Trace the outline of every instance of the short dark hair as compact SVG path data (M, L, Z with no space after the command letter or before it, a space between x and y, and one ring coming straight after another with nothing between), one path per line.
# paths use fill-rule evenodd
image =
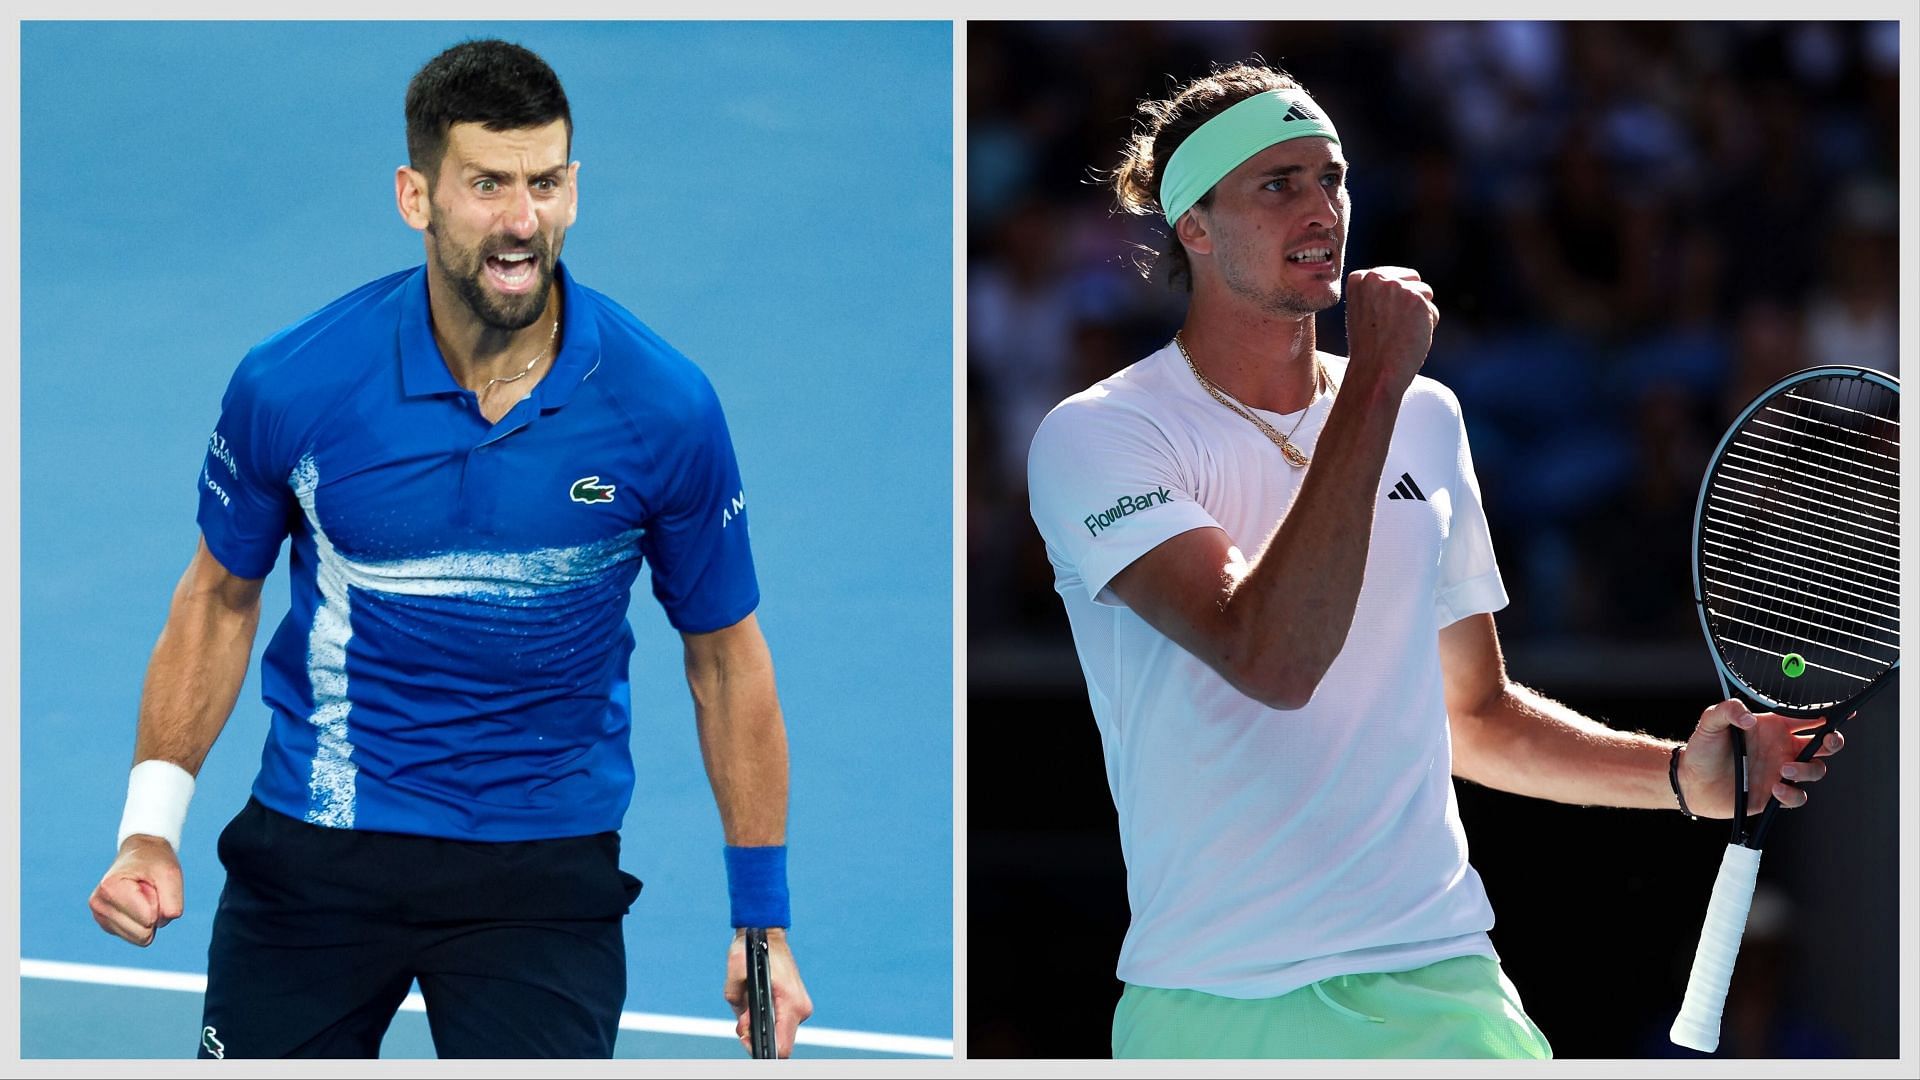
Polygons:
M536 54L520 46L499 40L476 40L459 43L430 60L411 79L405 97L406 136L410 165L434 180L444 155L452 124L476 121L492 132L539 127L557 120L565 121L569 152L573 129L567 98L556 73Z
M1164 215L1159 199L1161 169L1179 147L1197 128L1238 102L1272 90L1303 89L1287 72L1265 65L1257 59L1214 69L1208 74L1175 89L1168 99L1143 100L1136 109L1139 121L1112 176L1119 209L1132 214ZM1162 265L1169 285L1191 291L1191 263L1176 234L1169 233L1165 249L1145 249L1139 264L1144 274L1150 275ZM1212 189L1198 199L1195 206L1210 207Z

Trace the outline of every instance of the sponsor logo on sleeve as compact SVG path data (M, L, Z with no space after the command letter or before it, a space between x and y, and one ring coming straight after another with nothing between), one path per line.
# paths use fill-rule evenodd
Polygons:
M726 527L734 517L741 515L744 511L744 492L742 488L732 499L727 507L723 508L722 527Z
M224 1044L217 1036L217 1029L212 1026L205 1026L202 1032L202 1045L212 1057L224 1060Z
M226 441L217 430L210 434L208 449L209 455L222 463L226 468L229 474L237 478L237 466Z
M1083 519L1083 523L1089 530L1092 537L1128 516L1168 503L1170 499L1170 491L1163 486L1139 495L1122 495L1111 508L1089 515Z

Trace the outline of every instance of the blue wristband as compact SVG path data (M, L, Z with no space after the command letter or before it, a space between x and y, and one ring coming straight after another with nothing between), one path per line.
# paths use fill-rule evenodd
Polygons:
M737 928L785 928L790 926L789 896L786 878L786 845L744 847L727 845L724 851L733 926Z

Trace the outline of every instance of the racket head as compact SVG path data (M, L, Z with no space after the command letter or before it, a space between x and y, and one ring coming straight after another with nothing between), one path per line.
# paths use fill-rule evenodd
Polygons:
M1865 367L1830 365L1802 370L1777 382L1755 398L1732 423L1711 457L1696 504L1692 566L1697 614L1724 686L1765 709L1789 717L1843 719L1899 669L1899 380Z
M777 1051L767 938L765 929L751 928L746 931L746 991L749 1014L750 1057L757 1059L772 1059L777 1057Z

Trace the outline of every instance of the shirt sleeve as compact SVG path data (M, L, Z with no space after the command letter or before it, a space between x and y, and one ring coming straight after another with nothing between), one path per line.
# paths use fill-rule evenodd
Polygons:
M1452 519L1441 554L1439 578L1435 596L1436 624L1442 627L1472 615L1497 611L1507 606L1508 600L1495 558L1464 423L1457 400L1449 398L1457 428L1457 476L1452 488Z
M706 633L733 625L756 609L759 597L748 536L744 487L720 403L710 387L702 379L692 417L666 464L664 492L659 511L647 522L640 546L651 569L653 593L675 628L684 633Z
M1062 403L1043 420L1031 445L1028 464L1031 513L1060 574L1061 589L1079 585L1093 601L1119 607L1122 603L1106 586L1135 560L1172 537L1196 529L1220 525L1196 499L1192 485L1164 432L1145 415L1101 400L1081 398Z
M274 567L294 509L284 449L276 445L277 423L248 364L243 362L232 378L222 402L222 412L209 440L199 479L198 523L210 553L230 572L242 578L263 579Z

